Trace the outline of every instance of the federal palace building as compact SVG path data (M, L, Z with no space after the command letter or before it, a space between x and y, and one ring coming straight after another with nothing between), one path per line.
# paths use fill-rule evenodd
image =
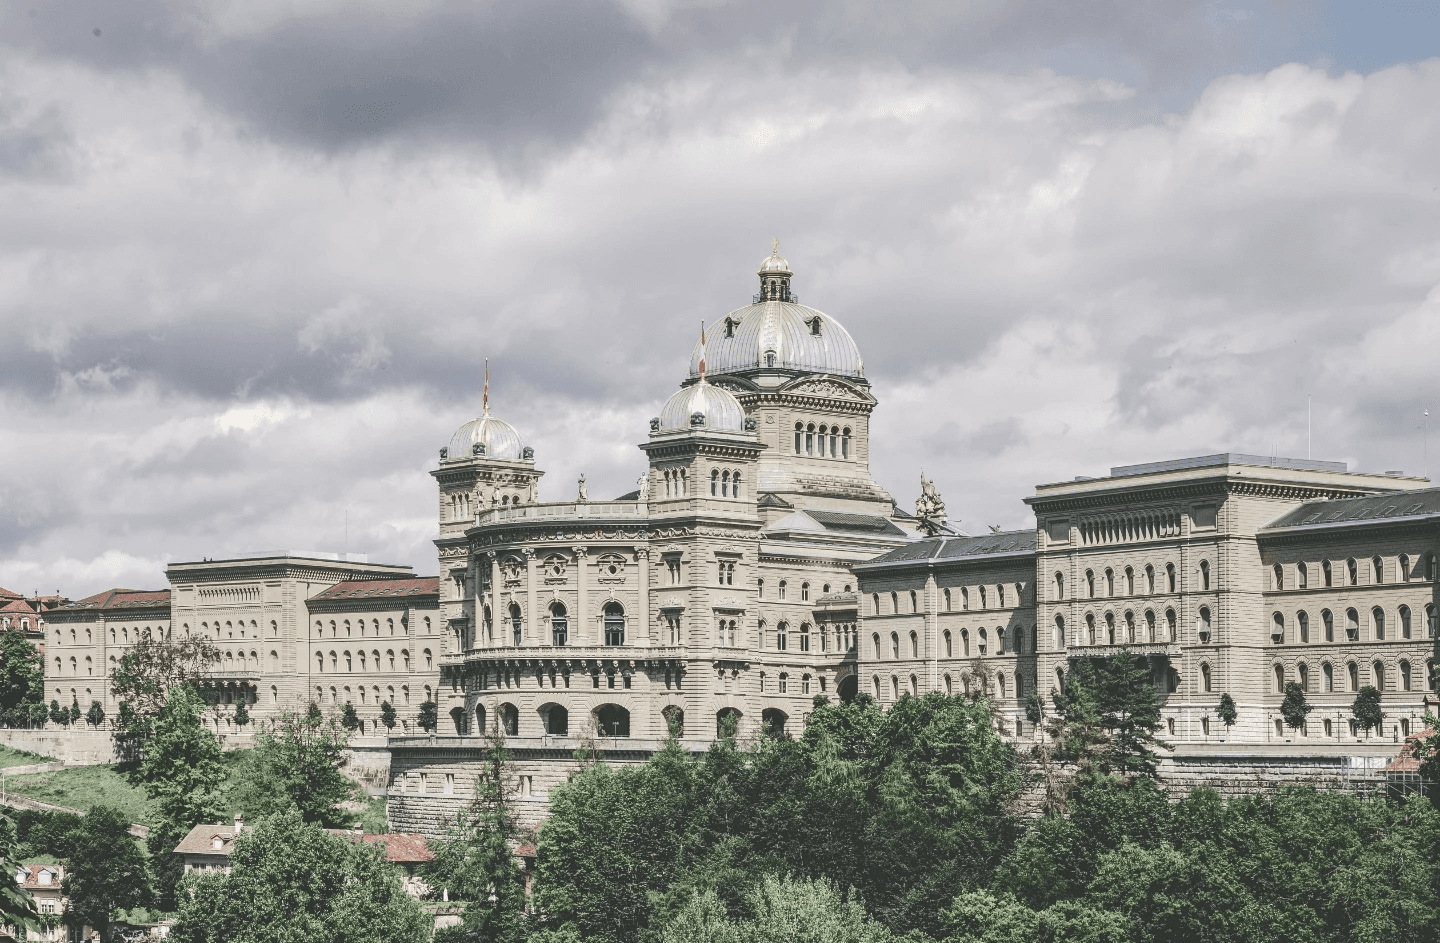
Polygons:
M742 736L798 734L817 695L847 699L863 691L885 705L909 694L987 690L1003 734L1023 742L1037 735L1024 710L1031 691L1046 699L1075 660L1132 652L1149 660L1171 742L1304 751L1401 738L1418 727L1434 684L1440 491L1406 474L1350 472L1343 463L1225 454L1113 468L1108 476L1039 485L1028 498L1035 527L969 536L947 525L943 501L928 482L912 515L871 477L869 418L878 403L857 344L840 323L792 294L790 265L776 250L761 263L754 301L721 317L691 350L688 370L639 443L647 467L636 491L614 500L589 500L582 478L573 500L539 502L537 456L517 430L484 408L438 451L438 577L420 578L404 568L297 552L171 565L164 592L111 591L48 613L47 697L105 700L107 670L129 641L146 631L209 633L225 651L215 681L232 699L247 698L254 716L308 700L356 706L369 734L390 734L392 814L467 797L483 732L504 732L522 771L521 795L542 802L581 744L597 745L620 759L642 757L672 733L699 748L730 728ZM1355 730L1349 706L1362 685L1378 687L1387 719L1381 732ZM1304 729L1286 728L1278 711L1288 681L1300 682L1314 708ZM433 737L415 727L419 704L434 699L441 725ZM1227 729L1214 713L1223 692L1235 698L1239 723ZM405 726L379 728L379 705L389 700Z

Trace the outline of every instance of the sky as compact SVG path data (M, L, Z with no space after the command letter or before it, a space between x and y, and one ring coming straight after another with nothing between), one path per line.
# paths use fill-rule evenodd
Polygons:
M274 549L350 551L435 574L437 450L479 410L484 359L490 359L492 409L536 449L543 501L572 499L582 471L593 499L633 489L649 419L682 380L699 326L749 302L758 264L778 237L802 299L845 325L860 346L873 390L872 473L907 508L925 470L963 530L1029 526L1032 487L1129 464L1232 450L1345 461L1355 470L1435 473L1423 411L1440 409L1440 2L1216 2L1031 0L446 2L18 2L0 5L0 533L0 587L81 597L112 586L163 588L166 562Z

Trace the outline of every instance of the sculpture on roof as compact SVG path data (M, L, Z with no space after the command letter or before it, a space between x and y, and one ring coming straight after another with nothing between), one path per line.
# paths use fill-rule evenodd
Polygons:
M577 503L586 503L589 501L585 475L582 473L579 478L578 483Z
M922 471L920 477L922 493L917 500L915 513L917 517L924 519L943 521L947 515L944 503L933 482L926 477Z

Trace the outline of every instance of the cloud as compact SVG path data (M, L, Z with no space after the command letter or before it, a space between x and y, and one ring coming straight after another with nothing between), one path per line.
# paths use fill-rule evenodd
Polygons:
M194 12L158 6L134 22L100 21L118 8L78 6L10 36L1 127L54 131L53 170L0 175L0 415L14 461L0 473L0 585L22 584L47 567L89 593L106 580L154 586L161 561L286 545L358 550L434 573L434 459L454 429L477 412L483 358L491 358L493 408L537 448L544 499L569 498L582 471L597 498L633 490L646 422L684 375L696 327L750 301L755 266L778 234L803 299L842 321L858 342L879 398L871 455L876 477L907 505L923 465L962 521L1023 525L1025 484L1102 472L1111 465L1227 450L1305 454L1305 394L1312 394L1315 454L1374 468L1420 468L1419 415L1436 393L1423 362L1440 276L1435 229L1438 62L1358 75L1297 64L1215 77L1179 107L1159 113L1148 65L1173 37L1138 38L1156 20L1107 7L1081 24L1057 7L974 3L963 16L932 7L904 31L859 5L817 5L765 29L761 6L648 2L594 10L594 24L553 22L554 8L426 6L387 31L372 7L316 5L299 20L258 3ZM501 84L496 61L465 65L464 37L487 33L476 54L549 25L564 35ZM387 112L397 70L469 84ZM415 50L449 23L456 37L424 64ZM565 54L575 35L631 45ZM346 100L364 131L319 115ZM500 100L513 89L535 125Z

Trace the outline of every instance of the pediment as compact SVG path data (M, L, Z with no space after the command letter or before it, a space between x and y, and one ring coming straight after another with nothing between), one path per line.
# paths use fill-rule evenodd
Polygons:
M810 375L797 378L781 387L778 392L797 395L804 395L869 403L875 403L874 398L862 388L841 378L829 375L816 376Z

